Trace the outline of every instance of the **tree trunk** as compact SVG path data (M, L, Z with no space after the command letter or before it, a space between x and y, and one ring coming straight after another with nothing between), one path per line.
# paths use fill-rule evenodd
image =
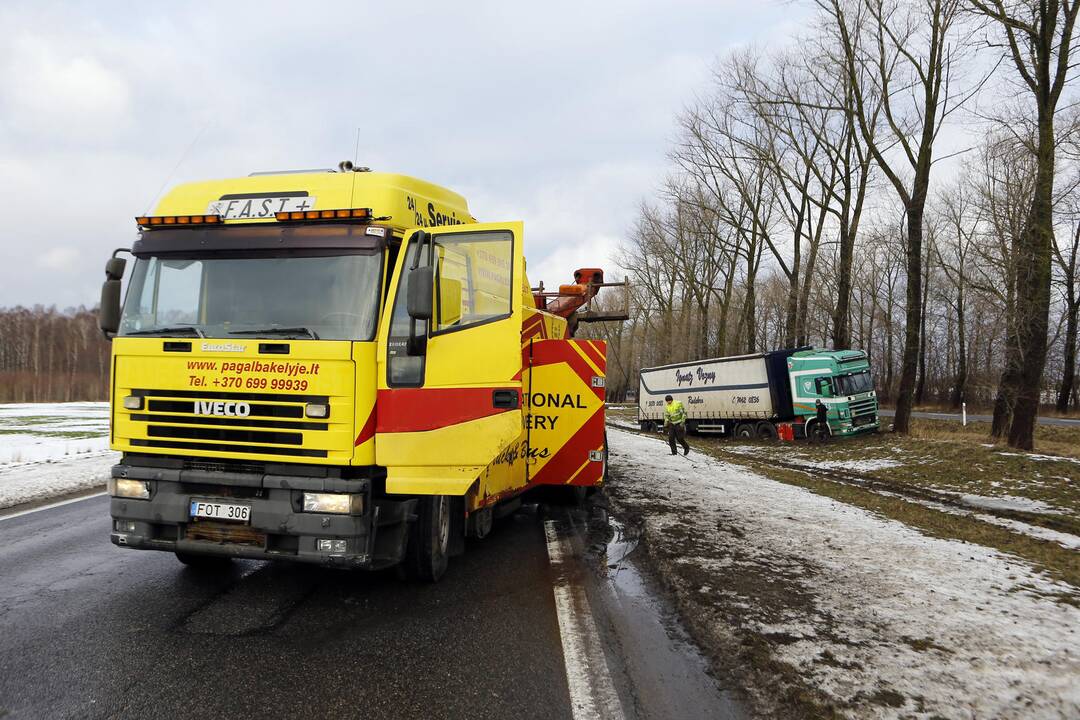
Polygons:
M842 222L840 227L839 248L839 263L837 283L837 302L832 321L832 340L833 348L838 350L851 348L850 303L852 288L851 280L854 244L854 239L846 223Z
M1076 349L1080 303L1072 303L1068 309L1065 339L1063 376L1056 404L1057 412L1067 412L1070 400L1076 380Z
M957 323L958 345L957 371L954 380L950 405L955 409L960 407L962 403L966 402L967 366L967 354L963 281L963 277L961 274L957 292Z
M910 420L919 358L922 311L922 246L925 187L916 189L906 210L907 230L907 246L906 250L907 272L905 338L899 389L897 395L894 428L896 432L906 434L910 432Z
M1047 353L1052 270L1054 165L1055 143L1052 114L1040 113L1037 176L1034 194L1025 225L1017 267L1017 357L1011 365L1017 367L1015 401L1008 437L1009 446L1022 450L1032 450L1040 399L1042 378Z

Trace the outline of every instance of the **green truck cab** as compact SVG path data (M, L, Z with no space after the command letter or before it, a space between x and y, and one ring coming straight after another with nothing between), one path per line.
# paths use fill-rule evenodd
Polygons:
M794 415L809 421L816 415L816 403L819 399L828 407L828 422L833 435L844 436L877 431L880 426L877 397L867 357L863 351L810 349L793 353L787 360L792 394L792 404Z

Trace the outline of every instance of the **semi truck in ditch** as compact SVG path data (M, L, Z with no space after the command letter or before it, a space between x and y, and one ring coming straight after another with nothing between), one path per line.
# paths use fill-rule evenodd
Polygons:
M590 311L592 299L604 284L601 269L583 269L556 292L533 291L526 277L522 222L478 223L460 194L405 175L372 172L343 163L338 170L273 173L179 185L166 194L153 212L135 219L134 266L126 280L123 248L108 260L102 293L100 327L112 339L110 444L122 454L109 482L112 542L119 547L172 552L186 564L211 565L232 558L272 559L365 569L399 566L407 576L435 582L445 572L449 557L463 551L465 537L484 538L498 515L512 509L527 489L549 484L579 491L602 484L605 465L605 344L571 337L579 322L618 319L615 312Z
M669 365L640 370L638 395L638 419L642 430L656 430L663 426L664 398L669 395L683 403L687 414L688 431L713 433L741 438L777 438L779 423L791 423L794 437L812 437L816 432L845 436L877 431L879 427L878 403L866 354L858 350L830 350L799 348ZM819 399L827 408L827 427L817 427L816 406Z

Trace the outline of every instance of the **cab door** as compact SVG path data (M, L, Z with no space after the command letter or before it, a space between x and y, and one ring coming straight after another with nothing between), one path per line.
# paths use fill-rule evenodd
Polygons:
M521 436L523 429L520 342L524 269L521 222L459 225L415 231L405 238L379 335L378 394L376 412L376 462L387 469L387 491L393 493L462 495L489 464Z

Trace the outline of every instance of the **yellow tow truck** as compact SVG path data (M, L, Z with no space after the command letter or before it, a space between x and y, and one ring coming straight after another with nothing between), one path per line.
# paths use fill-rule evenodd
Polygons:
M477 223L461 195L422 180L343 164L337 170L272 173L180 185L167 194L150 215L136 218L135 262L121 303L126 260L118 249L107 263L99 324L112 341L110 443L123 457L111 471L111 541L119 547L170 551L187 564L209 565L237 558L287 560L372 570L397 565L410 577L435 581L445 572L449 557L463 551L465 536L484 538L498 515L512 510L526 490L543 484L578 491L602 484L605 465L604 413L606 349L602 342L571 338L578 321L619 320L626 312L596 310L593 300L604 284L602 270L585 268L555 294L531 288L525 273L523 223Z

